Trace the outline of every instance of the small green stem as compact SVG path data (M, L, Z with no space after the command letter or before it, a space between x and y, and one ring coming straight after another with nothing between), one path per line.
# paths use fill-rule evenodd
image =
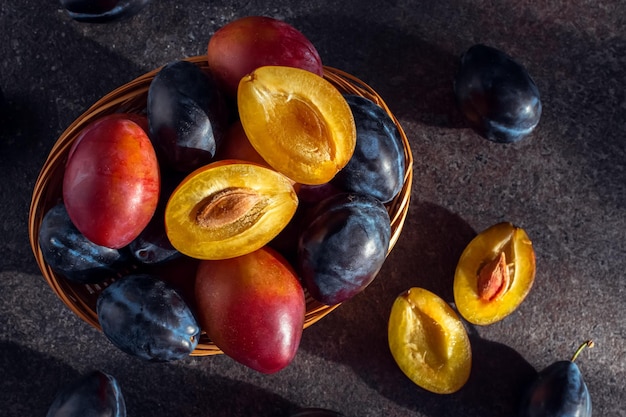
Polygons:
M582 351L583 349L587 347L590 348L594 347L594 343L593 340L588 340L581 344L579 347L575 352L571 360L571 362L574 362Z

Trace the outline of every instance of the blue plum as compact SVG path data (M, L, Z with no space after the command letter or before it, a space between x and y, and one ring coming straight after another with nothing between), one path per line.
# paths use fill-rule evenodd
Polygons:
M495 48L479 44L471 47L462 55L459 69L454 80L454 91L457 103L462 113L474 130L489 140L500 143L509 143L516 142L531 134L540 121L542 110L542 103L537 85L524 67L507 54Z
M590 340L579 347L572 360L556 361L540 372L524 394L520 409L520 417L592 417L592 406L589 392L579 368L574 362L579 353L584 347L594 345Z
M83 283L96 283L115 276L122 270L130 264L130 257L125 249L114 249L98 245L87 239L73 224L63 203L59 203L46 212L39 229L38 241L44 260L55 272L74 282Z
M163 165L185 173L190 172L212 161L226 133L228 120L227 104L212 75L191 62L182 60L172 62L164 66L157 74L149 86L147 101L147 112L150 136Z
M165 230L163 210L158 210L150 222L143 230L136 239L133 240L129 245L130 252L135 259L143 264L160 264L183 256L179 251L174 248L168 238Z
M61 5L66 9L70 17L78 21L93 23L103 23L133 16L143 9L151 0L60 0Z
M113 376L98 370L96 370L82 376L63 387L56 396L49 408L46 417L123 417L127 416L125 403L121 389L117 381Z
M98 297L96 310L103 333L113 344L128 354L153 362L166 362L181 359L189 355L196 348L200 333L200 329L190 307L182 296L170 285L155 276L147 274L136 274L126 276L112 283Z
M344 191L361 193L370 195L385 203L391 201L402 189L405 171L403 146L399 130L393 119L381 106L366 98L355 95L344 95L353 114L357 132L356 146L353 154L347 165L333 178L332 183Z
M136 260L145 265L152 265L161 264L182 257L182 253L175 249L169 240L165 228L164 214L167 202L171 194L178 184L184 179L184 175L177 172L172 172L162 171L161 182L161 191L158 204L154 214L152 218L148 224L137 237L129 245L129 249L131 254Z
M341 193L320 202L313 210L299 238L298 244L297 267L304 284L313 298L322 303L332 305L340 303L359 293L373 281L382 266L388 251L391 232L389 215L383 203L369 195L353 193Z

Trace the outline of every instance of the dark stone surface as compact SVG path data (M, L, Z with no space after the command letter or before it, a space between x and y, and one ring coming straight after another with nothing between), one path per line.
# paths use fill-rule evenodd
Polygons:
M21 0L0 4L0 85L6 102L1 113L0 184L0 409L3 416L43 415L61 385L95 368L115 375L124 391L130 416L285 416L298 406L327 407L351 416L512 416L522 387L535 372L554 361L567 358L584 339L593 338L597 346L577 359L588 384L596 416L626 416L625 304L626 236L626 37L626 11L622 2L442 0L437 2L348 0L335 4L323 1L154 1L132 19L106 24L79 23L71 20L56 1ZM250 371L224 356L193 358L169 364L146 364L114 349L103 336L67 309L42 278L29 246L28 215L33 185L51 147L63 130L98 98L147 71L178 58L203 54L212 32L237 17L260 14L281 18L299 28L317 47L325 64L348 71L370 84L386 100L406 131L415 157L412 202L402 236L372 286L305 331L297 357L289 367L271 377ZM474 359L470 382L456 394L441 396L422 391L402 375L388 352L385 326L394 296L412 286L424 286L452 302L452 278L458 256L474 234L503 219L524 227L535 244L538 276L530 295L516 312L498 324L470 329ZM525 65L539 86L545 111L534 135L517 144L503 145L486 141L467 128L453 102L451 83L459 54L478 41L502 49Z

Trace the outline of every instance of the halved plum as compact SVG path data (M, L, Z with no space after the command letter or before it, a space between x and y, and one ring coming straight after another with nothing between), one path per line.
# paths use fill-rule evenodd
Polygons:
M455 303L460 314L471 323L479 325L488 325L501 320L512 313L524 300L532 287L535 275L535 255L532 243L525 231L509 222L501 222L490 227L477 235L467 246L460 257L455 274L453 288Z
M288 178L269 168L237 160L225 160L212 163L193 172L186 177L171 195L165 210L165 224L166 232L173 246L182 253L193 258L214 260L230 258L243 255L259 249L270 241L289 223L295 212L298 205L297 196Z
M393 303L388 325L388 341L392 356L405 375L418 386L437 394L449 394L458 391L468 380L471 370L472 353L469 338L462 322L452 308L440 297L426 289L414 287L399 295Z
M268 164L294 181L303 184L323 184L331 180L348 162L353 155L356 144L356 126L352 112L345 98L331 83L316 74L297 68L278 66L266 66L257 69L241 79L238 91L238 106L241 122L251 144Z

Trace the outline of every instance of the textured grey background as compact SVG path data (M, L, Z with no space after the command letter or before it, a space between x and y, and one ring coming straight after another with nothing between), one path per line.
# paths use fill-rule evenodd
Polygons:
M598 345L578 359L592 396L596 416L626 416L626 325L624 272L626 268L626 88L626 8L621 0L594 1L468 0L412 1L408 0L278 1L154 1L133 19L101 26L71 21L57 1L21 0L0 3L0 85L9 103L2 113L0 157L0 414L4 416L43 416L59 387L95 367L114 374L122 385L130 416L284 416L299 406L327 407L351 416L513 416L521 388L535 372L555 360L568 358L581 341L592 337ZM270 377L247 369L224 356L195 358L169 364L147 364L119 352L100 334L71 313L44 282L30 250L27 231L30 197L38 172L58 135L100 96L153 68L182 57L203 54L214 30L239 16L266 14L286 20L307 35L317 47L325 64L346 70L369 83L388 102L410 139L415 162L412 202L403 234L376 281L369 288L305 332L295 361L286 369ZM496 325L470 329L474 358L472 375L466 386L455 395L441 396L422 391L401 374L388 352L385 326L394 296L412 286L424 286L452 302L452 277L460 251L478 231L505 219L524 227L535 244L538 272L533 290L517 312ZM528 68L541 90L544 107L542 120L533 137L512 146L489 143L466 128L453 102L451 84L459 54L478 41L505 50Z

